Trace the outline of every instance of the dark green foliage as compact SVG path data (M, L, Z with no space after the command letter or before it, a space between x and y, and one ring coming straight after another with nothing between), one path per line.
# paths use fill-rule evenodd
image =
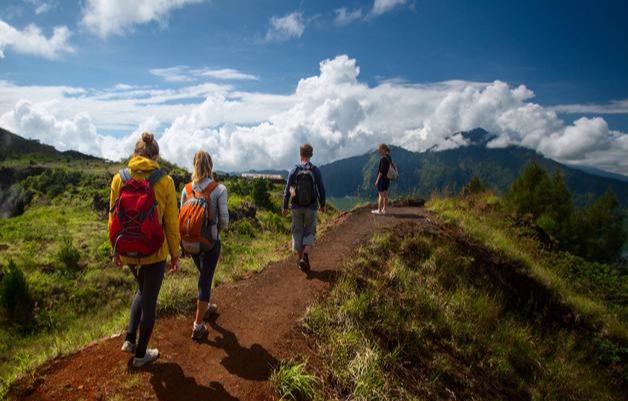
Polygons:
M576 254L588 259L603 262L612 262L621 256L621 252L626 239L626 233L623 226L625 217L619 208L617 198L610 188L607 193L588 206L581 210L574 218L575 223L573 226L575 239L569 249Z
M271 200L271 192L273 189L273 185L270 180L261 178L250 179L238 178L232 178L229 183L229 191L235 194L245 196L250 196L253 200L257 208L275 211L276 207Z
M470 181L462 188L461 193L463 196L485 192L489 187L481 181L478 177L474 175Z
M70 238L64 238L57 254L57 258L59 262L63 264L68 271L73 272L77 271L79 267L80 254L78 250L74 245Z
M271 200L270 193L272 189L272 184L269 180L265 179L254 179L251 192L251 195L257 207L269 210L273 210L274 206Z
M32 175L21 181L21 186L25 189L44 194L51 199L56 197L65 192L68 187L77 185L81 180L82 176L80 172L76 171L68 171L60 169L54 169L48 170L39 175Z
M531 218L533 222L558 243L560 249L566 250L592 261L611 262L619 258L626 236L623 227L624 217L614 192L610 189L603 196L584 208L575 208L570 194L561 175L557 171L551 178L542 167L535 163L530 163L513 183L505 198L506 205L519 217Z
M33 308L34 306L28 284L21 269L11 260L6 270L3 278L0 282L0 304L4 309L8 321L21 327L26 328L31 326L33 319Z

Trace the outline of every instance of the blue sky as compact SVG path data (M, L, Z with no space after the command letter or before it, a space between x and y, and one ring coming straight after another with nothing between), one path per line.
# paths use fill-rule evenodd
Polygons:
M447 142L447 130L468 129L470 124L480 123L501 137L494 145L522 144L563 162L587 164L626 174L628 118L628 23L628 4L624 1L422 1L416 0L322 1L265 1L176 0L166 7L158 1L98 0L5 0L0 13L0 97L0 125L64 148L75 148L111 158L123 156L137 130L151 129L164 138L168 155L184 164L196 145L215 149L228 167L277 167L289 163L291 143L314 136L312 141L328 151L325 161L365 151L372 140L387 140L419 151L435 144L445 148L464 144ZM384 113L386 96L404 103ZM124 115L130 106L120 99L132 99L133 115ZM385 125L387 116L404 113ZM194 144L186 147L177 144L177 139ZM328 75L321 67L327 59ZM400 119L407 122L391 129ZM285 148L273 143L286 142Z

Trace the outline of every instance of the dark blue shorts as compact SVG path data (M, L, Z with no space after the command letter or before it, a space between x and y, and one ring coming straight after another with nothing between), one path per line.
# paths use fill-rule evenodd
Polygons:
M390 185L390 181L389 179L385 177L381 177L377 185L377 191L380 192L388 191Z

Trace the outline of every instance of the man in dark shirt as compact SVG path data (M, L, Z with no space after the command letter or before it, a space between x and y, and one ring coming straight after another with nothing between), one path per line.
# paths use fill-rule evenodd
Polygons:
M300 162L290 171L284 192L283 211L284 216L288 216L288 207L290 202L292 215L292 236L293 250L298 256L297 264L302 271L310 270L309 253L315 241L317 218L317 209L324 214L326 207L326 194L320 170L310 162L313 152L312 146L306 143L300 147Z

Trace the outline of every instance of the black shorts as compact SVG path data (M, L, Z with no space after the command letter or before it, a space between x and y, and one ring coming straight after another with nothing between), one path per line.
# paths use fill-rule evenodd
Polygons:
M379 181L378 180L377 188L378 192L383 192L388 191L390 185L390 181L389 179L385 177L381 177Z

